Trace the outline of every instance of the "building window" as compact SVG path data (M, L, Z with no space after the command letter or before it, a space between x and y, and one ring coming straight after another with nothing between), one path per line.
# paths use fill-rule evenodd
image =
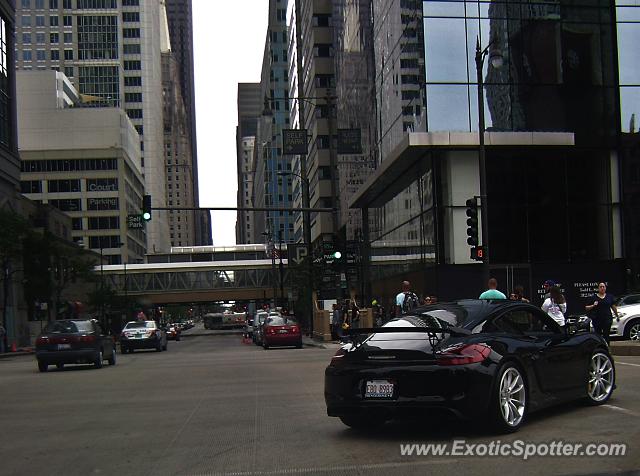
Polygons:
M36 26L39 27L44 27L45 25L45 19L44 15L37 15L35 19L36 19Z
M26 61L31 61L32 59L32 51L30 50L23 50L23 60Z
M140 22L140 17L139 12L123 12L122 16L123 18L123 22L127 23L128 22Z
M49 8L53 10L56 9L58 9L58 0L49 0Z
M123 53L126 54L141 54L141 47L139 43L136 43L132 44L124 44L123 47Z
M133 70L141 70L141 62L136 60L128 60L124 61L124 69L128 71Z
M80 179L68 179L66 180L49 180L47 183L48 187L47 189L49 193L72 192L80 192Z
M53 44L58 44L59 42L59 34L57 33L50 33L50 43Z
M138 28L123 28L123 37L126 38L140 38L140 29Z
M63 16L63 26L68 27L74 26L73 25L73 17L70 15L67 15Z
M21 26L24 27L30 27L31 25L31 16L29 15L22 15L21 20Z
M50 26L55 27L59 26L59 17L57 16L50 16L49 19Z
M73 51L73 49L65 49L64 52L64 59L67 60L73 60L74 56Z
M113 15L87 16L82 15L78 17L78 56L80 60L107 59L118 59L118 21L117 16Z
M130 87L141 86L142 82L141 77L136 76L132 76L130 77L126 77L124 78L125 86Z
M142 93L125 93L125 102L130 103L138 102L142 102Z
M44 49L40 50L37 50L36 53L36 60L39 61L45 61L46 59L46 53Z

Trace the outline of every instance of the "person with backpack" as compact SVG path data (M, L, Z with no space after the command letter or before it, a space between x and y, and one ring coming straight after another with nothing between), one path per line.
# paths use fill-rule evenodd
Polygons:
M396 316L404 315L419 305L419 299L417 295L411 291L411 285L409 281L402 281L402 291L397 294L395 302L396 304Z

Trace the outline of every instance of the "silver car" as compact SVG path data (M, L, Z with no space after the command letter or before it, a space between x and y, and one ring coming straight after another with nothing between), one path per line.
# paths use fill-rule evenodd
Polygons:
M637 341L640 340L640 295L632 295L622 296L616 303L618 311L618 318L613 318L610 334L611 336L620 337Z

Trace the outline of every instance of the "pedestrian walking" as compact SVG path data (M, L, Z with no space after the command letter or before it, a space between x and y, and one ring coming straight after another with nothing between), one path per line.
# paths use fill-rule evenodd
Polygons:
M351 327L355 328L359 328L360 316L360 311L355 300L351 300L349 306L349 320Z
M419 305L419 299L417 295L411 291L411 285L409 281L402 281L402 291L397 294L395 301L396 313L396 317L407 313Z
M520 285L515 285L514 290L510 295L510 300L512 300L524 302L530 302L528 299L523 296L524 291L524 287Z
M338 303L332 305L332 312L330 318L330 329L332 340L337 340L340 334L339 329L341 322L341 314L340 309Z
M0 322L0 353L5 353L6 349L6 330L2 324Z
M479 295L479 299L491 300L492 299L506 299L506 295L497 289L498 284L496 278L490 278L487 283L488 289Z
M585 309L591 319L595 332L603 336L608 344L611 325L613 320L612 311L618 319L618 311L615 302L615 296L606 292L607 287L605 283L601 282L598 286L598 292L592 296L591 304L586 305Z
M567 310L567 306L565 297L561 292L559 286L554 286L550 288L550 297L546 299L542 305L542 310L548 314L552 318L563 328L565 325L565 319L564 315Z

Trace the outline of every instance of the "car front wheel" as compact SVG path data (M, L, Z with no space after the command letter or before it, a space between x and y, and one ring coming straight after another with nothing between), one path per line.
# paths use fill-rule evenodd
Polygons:
M636 341L640 340L640 319L636 319L628 323L625 329L624 336L627 340L628 339Z
M48 364L44 362L38 361L38 368L40 372L47 372L48 368Z
M507 363L499 369L494 390L492 396L490 417L492 426L498 431L504 433L514 432L518 430L525 420L527 399L526 382L524 374L513 363Z
M587 388L587 402L592 405L599 405L605 403L610 397L613 391L615 382L615 372L612 361L610 356L601 351L596 351L592 356L590 361Z

